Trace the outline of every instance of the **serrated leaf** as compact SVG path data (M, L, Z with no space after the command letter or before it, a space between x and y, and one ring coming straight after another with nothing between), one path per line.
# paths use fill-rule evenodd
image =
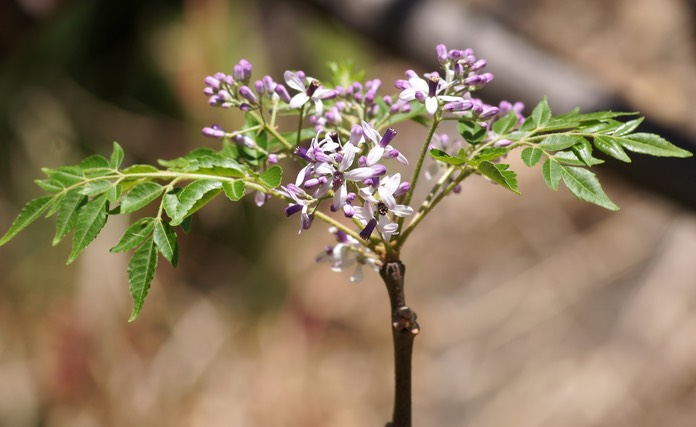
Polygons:
M128 227L119 241L110 251L115 253L128 251L137 247L143 243L153 232L155 224L155 218L149 217L144 217L135 222Z
M624 123L615 130L614 133L615 136L624 136L629 134L633 132L643 121L645 117L641 117Z
M523 149L521 153L521 158L525 165L531 167L535 165L540 161L543 151L537 147L528 147Z
M475 145L481 142L485 137L488 131L475 121L469 120L461 120L457 123L457 127L459 134L464 138L466 142L472 145Z
M450 155L444 151L439 149L433 148L429 152L432 157L437 160L450 165L459 166L466 163L466 158L460 157L454 157Z
M113 142L113 150L109 162L109 166L113 169L118 169L122 163L124 159L124 152L121 146L117 142Z
M53 203L57 200L55 196L43 196L29 201L20 212L19 214L5 234L0 240L0 246L5 244L21 231L41 216L46 211L51 207Z
M563 181L566 186L578 199L599 205L607 209L615 211L620 209L617 205L612 202L604 192L595 174L583 168L568 166L561 166L561 174Z
M552 116L552 115L546 96L537 105L532 112L531 117L532 121L537 128L542 128L548 123Z
M128 322L136 320L140 313L150 288L158 262L157 249L153 239L149 239L135 251L128 265L128 272L130 287L130 291L133 301L133 308Z
M122 213L128 213L136 211L142 208L154 200L161 195L164 188L159 184L152 182L146 182L139 184L130 190L122 199L119 212Z
M80 254L96 237L105 225L107 218L106 206L107 202L106 196L102 195L90 201L80 208L74 224L75 231L73 235L72 244L72 249L66 264L71 264Z
M219 181L207 179L194 181L183 189L177 196L178 202L171 215L171 225L174 226L181 224L184 219L192 214L199 209L222 191L222 185ZM165 203L168 215L170 211Z
M471 159L471 160L475 165L483 161L495 160L506 154L509 150L505 148L499 147L501 148L495 147L490 147L481 150L478 154Z
M591 166L603 163L603 161L594 157L592 154L593 151L592 146L585 138L580 138L580 142L569 148L575 154L577 158L581 160L585 166Z
M79 193L83 195L90 196L95 196L106 192L115 185L112 182L106 179L99 179L92 181L88 182L79 189Z
M103 169L101 168L109 169L109 161L104 157L100 155L93 155L86 158L80 163L79 167L83 169Z
M613 137L601 135L594 136L594 144L597 149L606 154L616 159L620 160L624 162L630 163L631 161L630 157L624 151L619 142L615 141Z
M580 158L578 153L571 149L572 150L561 151L554 153L552 157L556 160L562 165L581 166L588 166L586 162ZM590 159L590 166L603 163L605 162L603 160L592 157Z
M506 115L506 116L499 119L494 122L492 127L493 131L500 135L505 135L514 128L517 124L519 119L518 118L516 112L513 111Z
M615 137L615 141L621 144L624 148L633 152L655 156L664 157L677 157L682 158L691 157L692 153L686 150L677 147L658 135L647 133L637 133L622 137Z
M65 166L54 169L50 169L46 168L42 169L47 176L52 180L61 184L65 187L69 187L79 183L85 180L83 170L78 167L72 166Z
M53 179L46 179L42 180L34 180L35 184L43 190L49 193L57 193L63 191L65 188L61 183Z
M120 183L122 184L113 185L107 190L106 195L108 201L113 203L117 201L121 196L124 188L124 184Z
M178 197L182 190L182 188L176 188L164 194L162 203L165 211L170 218L176 218L179 207L180 202Z
M206 147L201 147L195 149L183 156L179 158L169 160L159 159L158 162L161 165L173 169L181 169L186 167L191 164L191 162L203 157L213 155L218 153L214 150Z
M584 138L578 136L565 134L553 134L544 138L538 145L538 147L546 151L560 151L582 142Z
M577 117L581 122L594 121L599 121L625 116L636 115L639 113L633 112L620 112L604 111L595 112L582 114Z
M139 164L137 165L133 165L121 171L122 173L127 175L147 173L156 173L160 171L156 167L149 165Z
M571 130L576 128L580 124L578 111L576 108L575 110L565 114L553 117L551 117L544 127L544 131L548 131Z
M53 246L57 245L75 226L75 224L79 210L85 203L87 201L87 197L79 193L77 188L66 193L60 203L56 216L56 231L52 243Z
M276 188L281 184L282 180L282 167L275 165L269 168L259 175L259 179L267 186L270 188Z
M557 192L559 182L561 178L561 166L557 161L552 158L548 158L542 166L542 173L545 181L548 187Z
M155 221L154 228L153 239L159 251L165 259L167 259L175 268L178 262L178 253L177 236L173 228L167 223L159 219Z
M241 199L245 194L246 188L244 182L240 180L236 180L232 182L225 181L221 184L226 196L233 201L237 201Z
M517 194L520 194L515 172L507 169L509 169L509 165L505 164L495 164L488 161L483 161L478 166L478 170L485 176L493 181Z

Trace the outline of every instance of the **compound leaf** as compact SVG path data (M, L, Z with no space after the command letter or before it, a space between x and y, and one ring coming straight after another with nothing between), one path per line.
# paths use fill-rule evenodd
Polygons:
M20 212L18 216L14 221L5 235L0 238L0 246L5 244L21 231L41 216L44 212L48 210L57 199L52 196L43 196L29 201Z
M150 288L158 262L157 249L153 238L150 238L135 251L128 265L128 278L130 286L130 291L133 301L133 306L129 322L136 320L142 309L146 297Z
M516 175L514 171L508 170L510 165L504 164L495 164L488 161L483 161L478 166L478 170L485 176L502 186L517 194L520 194L517 181Z

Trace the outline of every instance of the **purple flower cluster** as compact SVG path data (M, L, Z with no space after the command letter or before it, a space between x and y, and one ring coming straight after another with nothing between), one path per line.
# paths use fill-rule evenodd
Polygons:
M397 231L397 224L390 221L392 216L407 216L413 213L413 208L396 203L396 198L406 193L410 187L407 182L401 182L400 174L387 175L387 167L380 163L382 159L394 158L404 164L408 163L406 158L390 144L397 132L389 127L383 137L368 123L362 121L362 125L354 125L351 130L349 140L342 143L337 132L319 132L311 142L308 148L298 147L294 153L308 163L298 173L294 184L283 187L284 191L293 201L286 209L286 216L301 212L301 231L311 226L314 211L322 200L331 199L331 211L342 211L345 217L351 218L355 216L364 226L360 236L368 240L376 227L387 242Z

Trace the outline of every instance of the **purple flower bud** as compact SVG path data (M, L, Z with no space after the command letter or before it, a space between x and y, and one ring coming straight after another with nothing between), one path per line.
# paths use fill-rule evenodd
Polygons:
M219 90L220 88L220 81L214 77L210 76L207 76L204 80L205 84L210 87L214 88L215 90Z
M348 243L349 241L347 233L341 230L336 230L335 234L338 242L343 243Z
M302 229L305 230L309 229L311 227L313 220L313 216L308 215L303 213L302 216Z
M258 99L248 86L241 86L239 89L239 95L243 97L245 99L251 104L256 104L258 101Z
M436 46L436 52L438 57L438 61L441 63L445 63L448 59L448 52L446 46L443 44L439 44L437 45Z
M333 99L338 95L338 91L331 89L332 90L328 90L320 95L319 98L324 100L328 100Z
M368 104L373 104L374 102L375 97L375 93L373 92L367 92L365 96L365 102Z
M233 75L234 79L242 81L243 79L244 81L244 71L241 65L237 64L233 66Z
M422 103L424 103L427 97L425 93L421 91L417 91L419 92L415 92L415 99Z
M499 113L499 109L497 107L493 107L489 106L489 107L484 108L482 112L479 114L479 118L482 119L486 119L491 118L498 114Z
M263 206L268 198L269 197L267 194L260 192L256 192L255 197L255 204L259 207Z
M265 91L265 89L264 82L260 80L256 80L254 83L254 87L257 94L259 95L263 95Z
M213 77L218 80L221 81L223 81L226 75L224 73L220 72L216 72Z
M252 64L248 61L245 59L241 59L239 63L240 66L242 70L243 76L242 80L247 81L250 79L252 72Z
M303 159L309 162L313 162L313 161L308 155L308 150L305 148L301 146L297 146L295 149L294 154Z
M387 95L383 97L383 99L384 103L389 106L393 105L393 100L391 96Z
M213 96L211 95L215 94L215 90L213 87L207 86L203 91L204 95L209 96Z
M405 71L405 75L407 79L412 79L410 78L418 77L418 74L414 71L409 69Z
M385 157L388 158L395 158L399 156L400 154L399 150L395 149L390 149L392 150L387 150L385 153Z
M461 50L453 49L454 50L450 50L448 53L449 58L455 61L456 61L464 57L465 56L465 52Z
M374 165L370 167L372 169L373 177L376 177L381 176L386 174L387 170L387 169L384 165L378 164Z
M239 107L241 111L247 112L252 110L252 108L249 104L245 103L242 103Z
M368 187L375 185L376 178L369 178L364 180L363 181L363 185L364 185Z
M351 129L349 141L352 145L357 146L363 136L363 129L360 125L354 124Z
M309 178L311 179L307 179L304 183L304 187L310 189L315 187L319 185L320 183L319 179L317 178Z
M205 127L202 129L202 133L204 136L216 138L221 138L225 136L225 132L219 125L215 124L210 127Z
M291 99L291 98L287 90L284 85L280 84L277 84L274 89L275 93L279 95L280 99L284 101L282 102L289 103Z
M480 59L473 63L470 68L471 68L472 71L477 71L486 67L487 63L488 62L484 59Z
M364 97L362 93L355 93L354 95L354 99L359 103L361 103L363 101Z
M363 155L364 156L360 156L358 160L358 165L361 167L366 167L367 165L367 158Z
M373 104L368 110L367 112L368 116L373 117L375 117L379 112L379 105L375 104Z
M473 103L469 100L464 100L460 101L456 101L448 103L444 105L443 110L448 112L461 111L465 111L470 109L473 107Z
M233 85L235 82L235 81L232 75L225 75L223 79L221 80L223 81L227 84L229 85Z
M214 95L210 97L208 101L208 104L212 106L218 105L220 102L221 101L217 95Z
M347 218L351 218L354 216L355 212L353 206L349 204L344 204L343 207L344 216Z
M483 111L483 107L481 104L477 103L472 106L472 112L475 116L479 116Z
M397 89L402 90L406 89L410 87L410 83L406 80L400 79L395 81L394 85Z
M262 80L265 90L265 92L269 93L273 93L275 89L276 84L273 80L271 76L265 75Z
M249 136L241 134L237 134L232 138L235 142L248 148L255 148L256 144L254 140L249 137Z
M409 191L411 187L410 182L406 181L402 182L401 182L393 194L394 197L398 197L405 194Z
M351 89L354 93L361 92L363 88L362 84L358 82L355 82L351 85Z
M277 155L275 154L269 154L267 158L268 163L272 165L277 164L279 160Z

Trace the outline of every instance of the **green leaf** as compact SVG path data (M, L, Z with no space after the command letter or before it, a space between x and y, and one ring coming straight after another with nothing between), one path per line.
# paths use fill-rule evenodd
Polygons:
M621 144L624 148L633 152L655 156L664 157L677 157L682 158L691 157L692 153L686 150L680 148L672 144L663 138L655 134L645 133L637 133L624 137L615 137L615 141Z
M275 165L267 169L267 170L260 174L259 178L267 187L272 188L276 188L281 184L282 180L282 167Z
M84 205L87 200L87 196L82 195L76 188L66 193L61 202L56 215L56 232L52 242L53 246L57 245L75 226L76 221L79 209Z
M164 195L162 203L165 211L170 218L176 218L179 207L179 195L183 189L181 188L175 188L168 192Z
M564 134L551 134L543 139L538 145L538 147L546 151L556 151L563 150L581 142L585 139L579 136Z
M454 157L450 155L444 151L439 149L434 148L429 151L431 156L435 159L444 163L452 165L459 166L466 163L466 158L460 157Z
M584 138L580 138L579 143L571 147L572 152L576 155L576 157L582 161L585 166L591 166L603 163L603 161L594 157L592 154L593 149L591 144Z
M594 144L597 149L606 154L616 159L629 163L632 162L630 158L625 152L621 146L621 144L612 137L602 135L598 135L594 137Z
M114 185L112 182L106 179L98 179L86 183L79 191L80 194L88 196L95 196L106 192L110 190Z
M517 114L513 111L506 115L506 116L499 119L494 123L492 127L494 132L495 132L499 135L504 135L513 129L517 125L518 121Z
M85 180L83 170L78 167L72 166L65 166L54 169L45 168L41 170L52 180L61 184L65 187L69 187L79 183Z
M548 187L557 192L559 182L561 178L561 168L560 164L556 160L552 158L548 158L542 166L542 173L545 181Z
M52 179L46 179L42 180L34 180L35 184L45 191L49 193L55 193L62 192L65 188L59 181Z
M488 131L475 121L471 120L460 120L457 125L458 131L463 138L471 145L475 145L481 142L485 137Z
M153 239L159 251L165 259L167 259L175 268L178 262L178 255L177 236L173 228L167 223L159 219L154 222L154 228Z
M192 216L187 216L179 225L184 232L185 233L189 233L191 229L192 225Z
M107 190L106 195L108 201L112 203L116 202L121 196L124 188L124 184L120 183L122 184L113 185Z
M230 182L226 181L221 184L226 196L233 201L237 201L241 199L245 194L246 189L243 181L239 180L234 180L236 181Z
M483 161L495 160L506 154L509 150L505 148L490 147L481 150L478 154L471 159L473 163L477 164Z
M633 115L639 114L635 112L619 112L603 111L599 111L601 112L596 112L581 114L577 118L582 122L601 121L611 119L618 117L628 116Z
M109 161L109 166L113 169L118 169L122 163L124 159L124 152L121 146L117 142L113 142L113 149L112 154Z
M139 184L129 191L123 199L122 199L119 212L124 214L136 211L142 208L160 196L164 188L159 184L152 182L145 182L140 184Z
M633 132L643 121L645 117L641 117L624 123L615 130L613 134L617 136L624 136L629 134Z
M544 131L548 131L571 130L577 128L580 122L579 119L578 109L577 109L565 114L557 116L551 118L544 127Z
M0 238L0 246L5 244L17 234L24 229L42 215L45 211L49 209L53 203L57 200L54 196L43 196L29 201L20 212L18 216L14 221L5 235Z
M187 217L194 213L222 191L222 185L219 181L207 179L203 179L194 181L177 194L178 203L170 216L172 220L170 224L173 226L179 225ZM168 215L170 212L165 204Z
M586 161L580 158L580 154L572 146L571 150L561 151L555 153L552 157L562 165L581 166L590 166L603 163L605 161L592 157L587 160L591 163L590 164L586 163Z
M546 97L544 97L534 109L531 116L532 121L536 128L542 128L548 123L552 116L552 114Z
M80 208L74 224L75 231L72 242L72 249L66 264L71 264L80 254L96 237L105 225L107 218L107 213L106 209L107 201L106 196L102 195L90 201Z
M478 166L478 170L485 176L493 181L517 194L520 194L515 172L507 169L509 169L509 165L505 164L495 164L488 161L483 161Z
M127 175L147 173L155 173L159 172L159 169L151 165L140 164L136 165L133 165L121 171L122 173Z
M613 211L619 210L618 206L612 202L604 192L595 174L583 168L568 166L561 166L561 173L563 181L566 186L578 199L592 203Z
M151 285L158 262L157 249L153 239L149 239L135 251L128 265L128 271L130 287L130 291L133 301L133 308L128 322L132 322L137 319L141 311Z
M137 247L143 243L153 232L155 224L155 218L149 217L144 217L135 222L128 227L119 241L110 251L115 253L128 251Z
M108 169L110 166L109 161L104 157L100 155L93 155L86 158L80 163L79 167L84 170L89 169Z
M531 167L535 165L540 161L543 151L537 147L528 147L522 150L521 155L522 160L527 166Z

